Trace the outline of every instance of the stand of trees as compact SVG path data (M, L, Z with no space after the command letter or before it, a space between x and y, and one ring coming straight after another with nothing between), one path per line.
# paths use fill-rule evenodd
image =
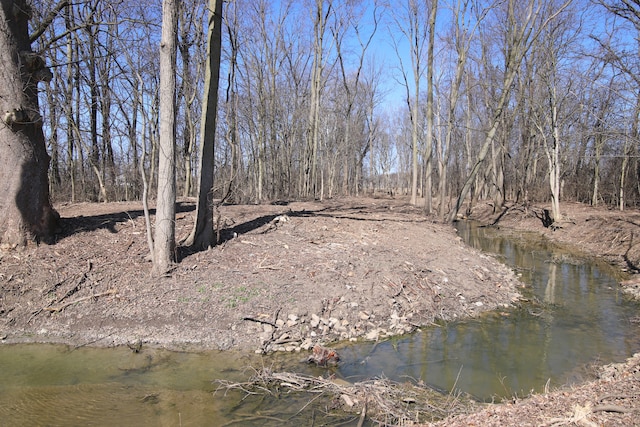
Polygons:
M396 2L324 0L228 0L222 8L222 43L213 190L207 196L239 203L384 192L411 195L415 204L428 195L427 210L449 219L479 199L491 199L497 209L506 201L549 203L555 220L562 217L561 200L571 200L623 209L640 205L640 147L638 143L640 98L640 6L635 2L595 0L401 0ZM88 0L80 2L34 0L29 3L29 40L31 50L44 60L51 74L39 87L40 124L50 159L49 188L37 197L59 201L108 201L141 199L145 180L150 198L157 198L161 132L161 94L159 58L162 12L160 0ZM177 1L175 128L176 192L182 196L196 196L201 161L200 154L205 65L207 61L207 3L199 0ZM0 121L0 145L9 137L11 125ZM2 2L5 21L14 2ZM55 222L55 214L46 214L46 221ZM5 78L8 61L0 65Z

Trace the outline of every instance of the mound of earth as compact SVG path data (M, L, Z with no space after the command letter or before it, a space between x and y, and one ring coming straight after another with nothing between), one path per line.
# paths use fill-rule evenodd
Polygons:
M20 252L0 252L0 335L5 342L40 341L107 346L139 342L171 348L234 349L263 352L308 349L314 345L360 338L374 340L390 335L407 333L436 319L453 319L508 305L517 300L519 283L512 272L493 258L464 245L451 226L438 224L426 218L419 209L399 200L358 198L311 202L282 203L267 205L222 206L218 211L219 244L207 251L181 254L182 259L166 277L152 278L142 207L136 203L76 204L57 207L63 219L63 232L56 244L30 247ZM194 203L184 202L179 205L176 228L178 236L186 236L193 225Z

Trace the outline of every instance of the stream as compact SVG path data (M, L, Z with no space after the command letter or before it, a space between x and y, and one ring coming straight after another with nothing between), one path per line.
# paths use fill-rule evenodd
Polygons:
M622 361L640 349L640 331L629 321L638 315L639 305L624 298L618 288L614 270L606 264L585 260L558 249L551 249L541 238L523 233L506 236L497 230L463 222L457 225L459 235L470 245L498 256L505 263L516 270L527 287L522 294L532 302L520 308L500 310L475 318L423 328L420 332L377 343L361 342L344 346L339 350L343 361L334 373L340 378L353 382L383 375L395 381L420 380L444 392L461 391L483 401L496 401L587 379L592 365ZM310 401L307 395L251 396L238 392L211 394L217 389L212 380L246 381L251 374L247 366L272 366L274 370L291 371L321 375L323 371L299 362L305 357L300 354L264 357L230 352L185 353L146 348L138 355L125 347L105 349L35 344L31 345L0 345L0 425L22 426L127 425L153 426L252 425L341 425L354 417L326 413L327 401Z

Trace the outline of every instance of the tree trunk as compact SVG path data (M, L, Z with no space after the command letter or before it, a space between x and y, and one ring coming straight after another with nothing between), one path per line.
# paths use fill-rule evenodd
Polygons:
M176 197L175 144L176 73L177 42L176 37L178 14L177 0L163 0L163 12L162 35L160 46L160 118L158 181L158 191L156 213L153 259L153 273L158 276L166 273L175 259L175 201Z
M203 100L200 151L199 160L200 158L198 197L196 212L196 219L192 232L182 244L199 249L204 249L215 244L213 224L213 202L211 198L214 176L214 152L219 80L221 49L222 0L209 0L208 42L207 51L208 60L205 72L205 99Z
M58 226L60 216L52 208L49 197L48 176L49 159L46 149L37 95L37 81L50 81L51 73L46 67L43 59L32 52L28 31L28 21L30 17L30 7L25 0L10 1L0 0L0 78L2 82L0 86L0 111L2 115L0 122L0 160L2 164L0 168L0 246L5 247L24 246L31 239L49 241L53 236Z
M435 29L436 19L438 4L438 0L432 0L428 28L429 34L428 38L427 63L427 93L426 116L426 136L425 140L426 144L425 155L425 169L424 190L425 204L424 208L427 215L432 214L432 153L434 126L434 116L433 75L434 51Z

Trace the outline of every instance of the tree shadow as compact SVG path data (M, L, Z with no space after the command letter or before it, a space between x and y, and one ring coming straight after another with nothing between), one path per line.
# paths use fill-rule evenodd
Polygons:
M491 223L491 226L496 226L511 209L511 207L507 206L503 206L502 212L498 215L496 219Z
M640 267L637 265L635 265L628 255L633 246L634 234L632 230L630 237L630 240L629 245L623 256L623 258L627 266L632 273L640 273ZM630 220L626 221L629 222L633 224L634 225L638 225Z
M109 231L111 233L117 233L116 225L124 223L128 221L133 221L139 217L144 216L144 210L140 209L128 210L117 212L86 216L82 215L72 217L60 218L60 232L56 234L56 242L80 233L96 231L102 229ZM182 213L194 211L196 206L191 203L176 202L176 213ZM150 216L155 216L155 209L149 209Z

